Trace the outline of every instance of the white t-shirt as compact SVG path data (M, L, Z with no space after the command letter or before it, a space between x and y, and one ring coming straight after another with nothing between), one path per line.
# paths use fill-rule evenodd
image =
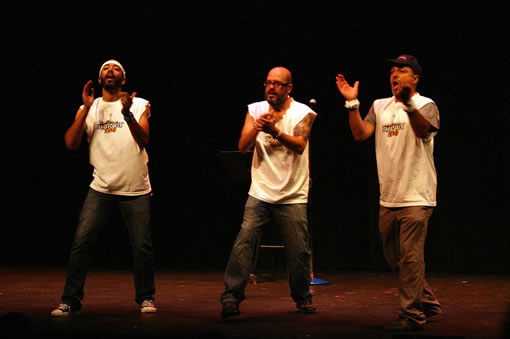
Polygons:
M148 156L145 148L140 148L133 137L121 111L122 107L121 101L107 102L100 97L95 99L86 119L86 132L88 137L90 162L93 167L93 180L90 187L97 191L109 194L132 196L142 195L151 192L151 187L148 172ZM135 97L130 109L137 121L139 121L149 102L144 99Z
M273 139L271 135L260 131L256 137L256 142L253 156L251 173L252 179L249 195L266 202L277 204L305 203L308 201L309 181L309 149L308 142L304 151L301 155L285 147L278 141ZM296 125L304 119L309 113L316 114L311 108L292 99L289 107L282 119L276 123L276 127L286 134L293 136ZM268 101L262 101L248 105L248 112L255 119L270 111Z
M427 138L417 138L413 130L408 115L403 108L403 104L395 102L395 97L380 99L374 102L365 120L369 122L375 126L375 141L377 164L380 188L380 205L387 207L428 206L436 206L437 177L433 159L434 138L439 128L439 113L437 107L433 101L416 93L411 99L415 106L433 127Z

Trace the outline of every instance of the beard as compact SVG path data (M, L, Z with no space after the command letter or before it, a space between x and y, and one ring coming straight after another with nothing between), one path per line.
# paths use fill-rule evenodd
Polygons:
M123 79L116 79L112 82L114 83L106 83L105 79L103 78L102 77L100 83L102 88L108 91L111 91L116 90L121 88L122 82Z
M275 93L269 93L271 94L275 96L275 97L270 99L268 96L268 94L265 95L266 101L272 106L279 106L283 104L285 102L287 95L278 95Z

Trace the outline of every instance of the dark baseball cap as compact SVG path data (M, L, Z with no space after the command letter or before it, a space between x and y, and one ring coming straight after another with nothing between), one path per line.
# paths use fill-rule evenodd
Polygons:
M408 66L412 68L415 74L419 75L421 78L422 74L422 69L418 61L415 56L409 55L404 54L394 59L388 59L384 60L390 65L397 66Z

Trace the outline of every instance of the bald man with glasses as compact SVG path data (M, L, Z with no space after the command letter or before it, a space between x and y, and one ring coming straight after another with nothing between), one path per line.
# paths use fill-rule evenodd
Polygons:
M248 109L238 145L240 152L246 152L254 148L251 173L252 179L245 208L241 229L234 243L225 272L225 289L220 299L222 306L221 316L225 318L240 315L239 305L245 298L245 289L252 269L253 257L264 226L271 222L277 227L282 238L288 265L291 296L299 311L308 314L317 312L310 291L311 269L310 265L311 251L309 241L307 210L309 183L309 166L308 141L313 122L317 114L310 107L294 100L290 95L293 88L292 73L284 67L276 67L270 70L264 83L265 91L265 100L248 105Z

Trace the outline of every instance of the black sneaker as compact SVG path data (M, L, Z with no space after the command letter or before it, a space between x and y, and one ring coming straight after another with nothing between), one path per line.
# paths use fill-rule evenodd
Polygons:
M60 304L56 309L51 312L51 316L59 317L63 317L71 315L76 315L80 313L80 308L78 307L72 307L71 305L65 304Z
M423 329L423 325L417 323L411 320L410 318L401 316L398 319L391 323L385 326L384 328L386 331L395 332L407 332L419 330Z
M424 316L425 314L426 318L430 318L430 317L438 315L442 313L442 309L440 308L432 309L432 308L430 309L425 309L424 312Z
M234 302L225 302L222 307L221 316L222 318L226 318L239 315L241 313L239 309L239 304Z
M301 303L296 303L296 306L302 313L307 314L312 314L317 313L317 307L313 304L311 300L308 300Z

